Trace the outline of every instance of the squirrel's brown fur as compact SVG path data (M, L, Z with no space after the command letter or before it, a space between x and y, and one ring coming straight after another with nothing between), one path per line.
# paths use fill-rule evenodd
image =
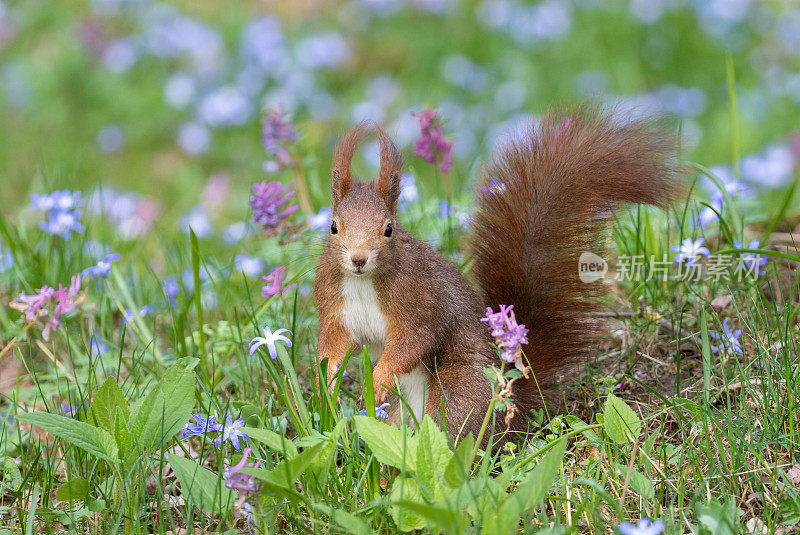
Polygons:
M543 404L540 390L553 382L555 372L589 352L599 329L588 317L598 285L581 283L578 276L578 257L584 250L602 254L603 240L598 236L618 203L637 202L665 206L674 190L672 159L675 154L675 136L657 128L649 121L622 122L595 109L581 108L566 117L551 114L498 148L493 162L487 167L476 202L471 249L476 292L453 264L402 228L396 217L402 160L393 143L379 127L374 129L381 146L381 169L374 183L354 182L349 164L368 127L362 123L346 134L335 151L332 178L332 224L317 271L314 290L319 310L318 359L328 358L329 385L348 350L366 345L377 360L373 375L377 403L390 399L392 421L403 419L404 407L385 387L399 385L415 413L422 410L440 422L443 411L450 434L477 433L491 397L491 386L483 370L499 362L485 323L480 322L488 306L513 305L517 320L529 327L528 345L523 348L536 379L516 381L512 394L519 409L512 423L513 430L525 430L527 411ZM428 392L421 402L415 398L422 383Z

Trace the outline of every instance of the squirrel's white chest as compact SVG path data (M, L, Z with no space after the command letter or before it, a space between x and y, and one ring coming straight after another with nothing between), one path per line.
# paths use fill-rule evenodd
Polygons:
M374 361L380 357L386 344L387 334L386 320L379 307L377 296L372 280L367 277L344 277L341 286L343 301L342 319L352 338L359 345L366 345L370 351L370 357Z

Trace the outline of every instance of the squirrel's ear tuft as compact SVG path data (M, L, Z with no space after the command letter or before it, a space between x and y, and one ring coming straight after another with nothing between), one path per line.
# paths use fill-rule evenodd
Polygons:
M362 140L367 126L367 122L361 122L353 127L339 142L334 152L333 161L331 186L333 202L334 205L349 194L353 187L353 180L351 172L351 161Z
M376 126L375 133L380 145L380 168L379 175L374 184L374 189L377 195L384 200L391 213L395 213L397 208L397 203L400 193L400 176L403 163L402 158L397 148L386 132Z

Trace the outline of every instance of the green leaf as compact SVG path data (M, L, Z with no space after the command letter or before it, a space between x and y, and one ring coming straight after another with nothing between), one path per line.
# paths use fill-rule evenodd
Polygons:
M160 384L148 394L145 400L132 417L131 434L140 449L148 448L159 449L170 440L183 428L195 403L195 390L196 378L193 370L199 361L194 358L184 358L179 360L167 370Z
M198 464L195 461L169 453L168 462L174 471L179 482L183 493L188 496L197 507L206 512L214 513L219 512L222 516L226 515L234 499L234 493L225 487L221 478L216 474Z
M282 452L287 459L292 459L298 455L298 451L293 442L284 436L269 430L249 427L242 427L241 430L251 439L258 441L275 451Z
M526 511L532 509L545 499L551 487L562 463L566 446L566 439L560 439L550 450L533 470L522 480L514 491L502 503L492 524L497 527L496 533L508 533L515 527L520 516Z
M457 447L445 470L445 479L447 483L451 488L455 488L467 481L471 469L472 461L472 451L474 447L474 439L471 433L464 437Z
M355 535L372 535L374 532L365 521L355 515L340 509L335 509L323 503L317 503L312 506L329 517L341 528L346 532Z
M627 477L628 479L630 488L647 500L653 500L655 496L655 491L651 480L635 469L630 469L630 477L628 478L628 467L620 464L615 464L615 469L624 482Z
M56 499L64 501L83 500L88 496L89 488L89 481L82 477L74 477L69 481L58 489L56 493Z
M464 533L464 524L468 524L464 516L459 512L444 508L417 502L405 500L397 502L393 505L397 508L403 508L402 514L414 514L422 518L427 528L431 531L437 531L449 534Z
M329 480L329 472L335 456L337 443L342 432L347 422L347 419L341 419L331 432L322 446L319 453L315 458L310 468L310 473L313 477L314 482L319 486L324 486Z
M713 498L707 506L697 501L695 505L696 513L696 517L700 526L699 533L703 535L734 535L739 533L739 524L738 517L739 513L734 502L730 501L724 504Z
M272 469L246 467L241 469L242 473L256 478L262 481L265 490L271 491L294 503L308 500L295 489L295 483L317 459L326 443L319 443L306 449L293 459L281 461Z
M400 504L407 502L412 502L421 504L425 504L422 496L422 492L417 482L413 478L407 477L396 479L389 494L389 499L393 504L390 508L390 513L400 531L411 531L426 528L426 522L422 515Z
M672 399L675 409L680 408L686 411L693 420L697 422L703 422L703 412L701 407L693 401L685 398L676 397Z
M121 407L117 407L117 413L114 422L114 437L120 452L120 457L124 458L130 448L132 440L129 429L127 427L127 418L125 414L125 410Z
M621 399L612 394L609 394L604 405L603 413L604 417L604 429L607 435L617 444L627 444L638 438L641 432L641 421L631 408Z
M122 409L122 413L124 417L124 424L127 424L129 413L126 400L117 383L116 377L109 377L95 393L88 416L89 421L107 431L112 435L115 431L115 419L117 416L117 408Z
M397 468L414 470L416 466L416 454L418 438L410 434L408 428L404 426L402 430L394 426L383 423L372 417L361 415L355 415L354 419L358 433L372 451L378 461Z
M99 458L114 462L118 461L118 449L114 440L108 432L95 426L60 415L45 413L28 413L17 416L20 420L28 422L46 431L55 437L62 439Z
M0 489L7 488L13 491L18 491L24 481L20 471L13 459L9 456L5 456L2 467L2 478L0 481Z
M426 414L418 433L418 442L416 456L416 473L420 482L432 495L438 498L445 492L449 492L453 488L446 484L444 474L453 455L449 447L448 440L438 428L430 416ZM443 485L449 488L442 489Z

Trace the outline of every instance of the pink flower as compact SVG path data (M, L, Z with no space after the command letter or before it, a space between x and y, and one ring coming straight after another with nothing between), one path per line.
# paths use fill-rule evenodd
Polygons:
M427 108L411 115L419 121L421 137L414 144L414 156L421 157L428 162L435 165L439 159L439 170L443 173L448 173L452 165L451 154L453 143L445 140L443 133L441 122L436 119L439 115L439 111Z
M201 202L208 211L214 213L223 208L228 197L230 186L230 181L227 175L223 174L215 174L209 178L201 194Z
M272 271L269 275L262 277L262 280L269 284L262 288L262 295L265 297L270 297L283 292L296 288L298 284L293 284L287 287L282 286L285 276L285 266L280 266Z
M47 342L51 333L61 326L61 315L73 312L84 299L86 294L81 293L81 275L72 276L70 287L65 287L60 284L58 290L45 285L34 294L29 296L23 293L10 303L10 307L23 312L26 323L33 326L38 326L42 328L42 336Z

